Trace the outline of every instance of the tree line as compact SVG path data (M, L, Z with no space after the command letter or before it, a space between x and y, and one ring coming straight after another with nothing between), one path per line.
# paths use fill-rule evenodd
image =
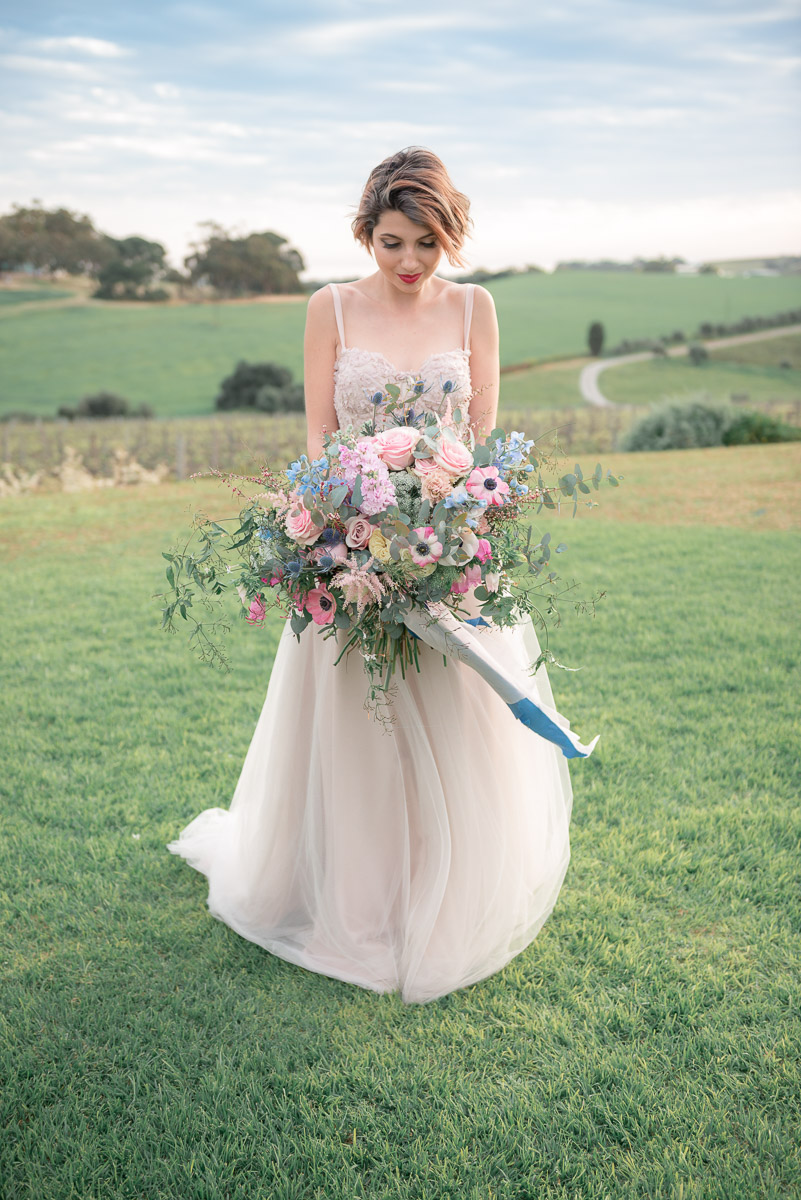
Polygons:
M193 244L184 260L182 272L168 266L163 244L138 236L117 239L97 229L89 216L63 208L47 209L35 200L29 207L13 204L11 212L0 216L0 273L24 270L87 276L97 281L94 297L113 300L167 300L171 294L163 284L175 284L186 287L211 287L220 296L235 297L259 294L285 294L305 291L298 274L306 268L302 256L283 236L271 230L237 237L215 222L202 222L203 237Z

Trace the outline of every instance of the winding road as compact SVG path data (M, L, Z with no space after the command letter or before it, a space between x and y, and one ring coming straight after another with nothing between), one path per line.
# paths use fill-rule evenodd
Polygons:
M601 391L598 381L602 372L610 368L630 363L645 361L653 358L653 351L643 351L590 362L582 369L579 379L579 388L584 401L596 407L609 408L616 406ZM736 344L768 339L786 335L801 333L801 323L711 340L704 340L703 344L708 349L714 349ZM688 348L685 343L667 349L666 354L676 357L687 354Z

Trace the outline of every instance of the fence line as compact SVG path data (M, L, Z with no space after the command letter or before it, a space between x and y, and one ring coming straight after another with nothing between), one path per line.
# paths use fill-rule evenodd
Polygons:
M111 475L115 449L122 447L144 467L152 469L165 462L173 478L180 480L213 467L249 475L257 474L265 461L279 467L305 450L305 419L303 414L250 414L149 420L117 418L89 421L9 421L0 423L2 461L27 471L52 470L63 461L67 445L82 455L85 468L95 475ZM647 410L646 406L620 406L604 409L587 406L547 410L535 409L501 409L497 422L507 429L518 428L535 437L555 428L561 448L570 453L601 453L615 449L622 434ZM741 405L764 412L801 427L801 398L791 402L772 401Z

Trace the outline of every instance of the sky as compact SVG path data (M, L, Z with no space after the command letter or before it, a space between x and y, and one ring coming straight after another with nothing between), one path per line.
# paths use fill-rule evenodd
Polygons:
M470 196L474 228L465 250L469 268L554 267L558 260L678 256L690 261L801 253L801 0L670 0L463 0L459 3L373 0L203 2L66 0L12 5L6 0L0 22L0 213L35 200L89 214L100 229L117 237L135 234L162 242L177 267L211 219L235 234L274 229L300 250L310 279L361 277L375 269L349 226L370 169L407 144L427 146L443 159L456 187Z

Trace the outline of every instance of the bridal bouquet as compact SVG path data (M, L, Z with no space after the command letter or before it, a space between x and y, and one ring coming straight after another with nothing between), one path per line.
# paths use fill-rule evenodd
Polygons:
M310 462L304 454L279 474L266 466L257 480L262 489L239 513L238 528L230 536L219 523L204 520L199 528L203 549L199 555L164 553L171 590L161 623L170 628L177 610L185 618L197 585L204 598L222 593L234 568L223 560L224 551L237 551L235 584L248 623L263 624L269 608L278 608L297 637L317 635L339 639L336 662L356 651L365 663L369 705L379 714L394 673L419 668L419 640L469 662L499 690L520 719L543 725L526 696L513 686L498 686L496 665L489 664L479 636L481 626L506 627L529 615L544 627L546 616L556 610L557 574L550 569L551 537L547 532L535 541L528 518L543 508L555 509L564 497L572 497L575 511L581 494L598 488L604 476L600 464L587 482L578 466L549 487L542 478L543 456L523 433L497 428L477 442L446 381L439 410L415 413L413 403L425 385L415 385L411 405L401 400L399 387L391 382L371 397L374 416L359 429L326 435L322 456ZM194 635L207 662L224 659L198 622ZM564 752L590 753L562 729ZM480 616L471 616L463 606L469 590L480 606ZM383 416L382 429L375 429L378 410ZM607 470L606 481L615 487L617 479ZM546 649L533 669L550 657Z

